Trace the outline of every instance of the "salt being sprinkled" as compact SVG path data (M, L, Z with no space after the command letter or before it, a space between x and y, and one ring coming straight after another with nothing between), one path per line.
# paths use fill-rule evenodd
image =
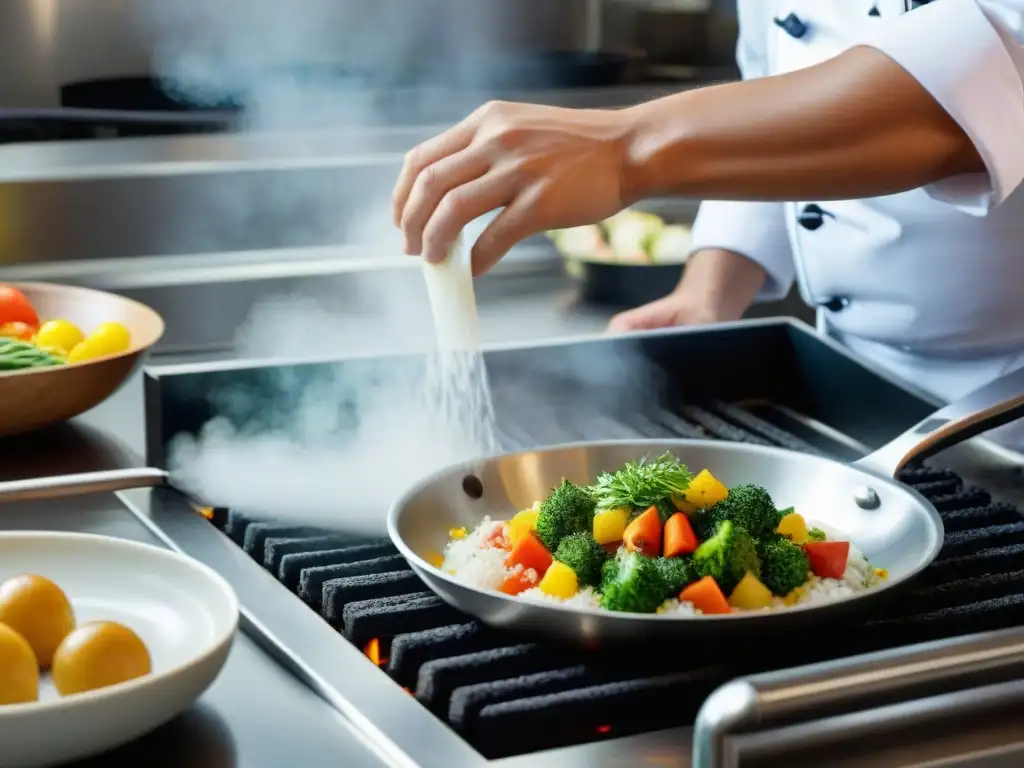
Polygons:
M423 394L427 411L439 420L445 434L454 435L462 442L466 460L496 453L500 448L496 435L494 410L480 343L479 323L469 253L463 237L459 237L444 262L436 265L423 261L423 272L434 322L437 350L429 359Z

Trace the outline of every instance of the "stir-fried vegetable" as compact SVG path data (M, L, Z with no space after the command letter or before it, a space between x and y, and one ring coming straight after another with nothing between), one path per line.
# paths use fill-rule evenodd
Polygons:
M540 505L536 526L536 534L549 550L554 551L565 537L575 533L588 532L592 530L595 507L595 500L588 489L576 485L564 479Z
M816 541L814 542L807 542L804 546L811 568L815 575L821 578L841 579L846 569L849 552L849 542L843 541Z
M785 595L805 583L810 571L808 556L802 547L782 536L778 536L765 541L759 548L762 564L761 581L776 595Z
M694 565L698 576L711 576L725 592L731 591L747 572L760 575L761 563L754 543L747 531L729 520L723 520L719 525L715 535L707 539L698 547L693 556Z
M629 523L623 535L623 544L627 550L655 557L661 554L662 546L662 526L661 517L657 507L651 506Z
M830 541L793 509L779 510L766 489L749 483L728 488L706 468L695 476L670 453L657 458L629 462L615 472L602 473L590 488L565 480L552 489L548 497L474 537L462 528L451 532L452 544L467 544L490 551L499 550L505 570L500 581L490 585L511 596L533 591L561 601L578 596L607 610L646 613L675 611L717 614L740 610L763 610L800 601L820 578L843 579L850 550L850 542ZM871 570L869 578L884 578Z
M583 586L597 586L601 578L601 573L607 554L603 547L589 533L578 533L565 537L556 549L555 560L571 568L578 578L579 584Z
M706 576L686 587L680 594L680 599L690 603L704 614L708 615L725 614L732 613L731 608L726 598L718 584L712 576Z
M654 505L665 515L661 505L671 501L674 496L683 497L693 477L687 467L667 453L651 461L645 459L626 463L618 472L601 474L594 485L592 491L598 510L625 508L644 510Z
M626 612L653 613L665 601L667 587L655 559L635 552L620 550L617 557L607 562L603 568L601 586L602 606L609 610Z

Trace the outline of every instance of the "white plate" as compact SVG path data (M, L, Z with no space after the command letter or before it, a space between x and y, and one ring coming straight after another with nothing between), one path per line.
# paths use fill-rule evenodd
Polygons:
M0 706L0 765L4 768L40 768L79 759L111 749L151 731L187 709L217 677L227 657L238 623L239 609L236 595L223 578L202 564L168 550L115 538L82 534L42 532L0 532L0 581L24 573L39 574L57 583L68 595L79 623L103 619L120 622L138 633L151 651L153 674L116 686L60 699L45 675L39 703Z

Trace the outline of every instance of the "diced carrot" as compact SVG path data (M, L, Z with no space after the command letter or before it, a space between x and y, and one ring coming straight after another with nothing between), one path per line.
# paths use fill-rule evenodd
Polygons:
M650 556L657 556L661 553L662 533L662 526L659 511L655 506L651 506L632 521L627 526L623 535L624 544L627 550L644 554Z
M846 569L850 545L848 541L807 541L803 546L807 555L812 572L817 576L821 578L842 579Z
M726 598L712 576L706 576L683 589L679 596L680 601L691 603L705 615L726 614L733 612Z
M494 529L484 540L482 547L487 548L501 549L507 551L511 549L508 534L508 528L504 525L497 525Z
M533 533L520 539L512 549L505 561L505 566L509 568L521 566L525 569L533 569L542 577L552 562L552 557L544 545Z
M499 587L499 591L511 595L517 595L536 586L539 580L536 570L525 568L518 568L514 573L506 578Z
M698 545L698 540L686 515L682 511L670 516L664 527L663 540L663 556L667 558L690 554L694 552Z

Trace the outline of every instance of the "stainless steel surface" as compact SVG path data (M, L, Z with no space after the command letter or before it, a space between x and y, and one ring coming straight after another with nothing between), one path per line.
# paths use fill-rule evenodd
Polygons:
M324 705L319 697L266 655L246 635L237 637L221 676L189 712L155 732L120 749L74 765L78 768L98 768L121 762L151 766L188 766L192 768L278 768L287 764L315 768L343 765L358 768L383 768L387 766L337 712ZM25 503L0 507L0 529L74 531L126 538L160 546L161 541L146 530L113 495L80 499Z
M477 103L467 103L448 108L417 126L368 128L301 134L197 136L0 145L0 209L5 223L0 231L0 264L12 267L96 261L109 262L130 258L238 254L234 260L251 261L255 252L320 248L336 255L340 245L359 245L365 257L400 254L400 242L393 233L389 211L390 191L406 150L467 114ZM570 94L550 101L584 104L606 101L599 94ZM679 88L664 88L616 95L628 103ZM313 255L309 251L291 256L306 261ZM432 102L440 108L447 102L440 96ZM61 227L46 226L59 219Z
M118 753L138 762L159 765L231 766L336 765L372 766L386 764L350 738L352 724L266 658L248 637L240 637L224 674L196 712ZM325 642L303 660L311 677L335 683L331 697L359 708L366 701L375 715L398 695L408 699L384 673L367 667L361 655L332 633L322 634L323 621L280 586L269 583L266 572L232 545L224 547L223 534L192 516L184 501L166 493L137 490L120 495L177 541L182 549L225 574L248 606L247 632L257 635L260 643L287 658L292 647L307 649L306 631ZM144 443L141 381L137 377L103 406L62 428L15 442L0 441L0 480L140 466ZM607 312L576 309L569 285L548 279L497 281L480 310L487 343L597 333L604 327ZM921 735L902 729L899 706L878 722L890 727L872 740L880 759L859 765L920 767L918 756L930 755L931 744L940 744L949 765L1009 766L1022 764L1024 709L987 711L993 720L984 731L947 727ZM495 761L502 768L571 768L580 767L647 768L690 765L690 728L681 728ZM113 497L97 496L75 499L0 506L0 527L50 527L123 535L131 521ZM973 440L942 453L941 462L969 480L997 490L1009 502L1024 504L1020 459L1000 454L982 441ZM447 729L427 711L400 710L409 717L386 717L356 726L374 742L403 745L418 755L414 734L424 733L421 747L428 755L449 737L431 738ZM802 765L832 765L837 756L830 744L841 739L847 724L823 721L813 726L819 748ZM492 763L458 748L447 765L481 768ZM151 362L156 365L195 360L162 354ZM231 298L234 286L229 284L218 294ZM827 675L827 664L808 671ZM92 764L107 765L107 755Z
M165 485L170 481L169 473L163 470L147 467L100 471L89 473L62 475L52 477L17 480L0 484L0 503L21 502L42 499L52 499L96 493L110 493L138 488L150 488Z
M191 36L174 13L160 13L162 3L149 0L5 0L0 9L0 105L45 107L58 105L60 85L92 79L157 74L177 74L177 68L160 59L171 49L202 58L206 52L200 35ZM203 20L209 34L223 41L224 69L245 71L261 64L314 64L352 69L364 64L368 52L359 40L374 40L370 54L408 61L414 57L412 41L393 27L393 20L407 14L403 0L306 2L289 9L294 27L291 34L267 37L263 32L283 23L272 5L248 6L225 2L207 12ZM475 50L571 50L583 47L594 33L588 25L587 0L553 3L542 0L509 0L503 3L466 3L461 0L448 0L434 7L436 14L458 14L466 65ZM448 39L435 32L416 41L422 55L433 58L444 57ZM323 29L337 29L336 35L316 34Z
M851 466L819 457L755 445L689 440L664 442L630 441L580 444L507 455L448 468L417 483L394 503L387 518L391 539L423 581L449 603L495 627L560 638L588 646L644 638L688 638L700 633L749 632L787 627L846 610L863 610L866 603L902 586L932 562L941 547L944 531L941 517L927 500L891 479L907 463L1019 417L1024 411L1024 369L1011 373L946 406ZM613 472L627 461L656 457L668 450L689 467L708 468L728 486L749 482L766 487L779 507L812 510L816 521L845 533L871 561L887 569L890 577L881 585L841 601L793 607L779 611L692 617L617 613L527 601L492 590L481 590L429 563L430 554L445 550L452 527L476 528L484 517L506 519L543 497L564 478L585 486L602 472ZM483 495L477 499L463 489L466 476L482 480ZM737 698L734 704L744 712L753 706L750 701Z
M694 758L695 768L717 768L735 764L728 742L736 734L758 730L773 730L772 739L778 748L793 748L793 744L777 744L784 739L776 729L805 720L853 714L886 705L978 687L1018 677L1024 668L1024 629L1014 629L894 649L828 663L753 676L726 684L705 701L695 725ZM1019 698L1022 693L1019 683L1013 694ZM799 732L789 734L799 742Z

